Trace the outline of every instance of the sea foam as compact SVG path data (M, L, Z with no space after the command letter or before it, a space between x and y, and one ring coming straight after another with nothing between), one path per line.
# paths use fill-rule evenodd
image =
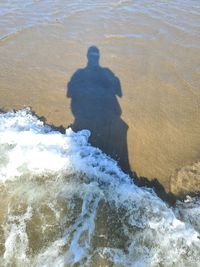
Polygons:
M19 111L0 114L0 206L1 210L0 217L0 252L1 266L73 266L77 264L81 266L199 266L200 252L199 225L195 224L199 210L199 203L190 201L190 206L194 208L188 212L187 203L179 203L175 209L170 208L160 199L156 195L152 189L142 188L137 187L127 174L122 172L117 163L99 150L88 143L90 132L86 129L75 134L71 129L67 129L65 134L55 131L51 127L44 125L28 108Z

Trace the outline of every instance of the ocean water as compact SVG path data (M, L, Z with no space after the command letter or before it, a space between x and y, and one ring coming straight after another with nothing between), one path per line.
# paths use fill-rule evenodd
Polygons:
M200 45L199 31L200 27L200 5L199 0L94 0L78 0L74 1L64 0L1 0L0 8L0 109L9 110L30 107L38 114L44 116L50 124L67 127L76 120L71 111L71 99L65 95L70 82L76 71L87 67L87 54L88 48L94 45L99 49L100 57L100 67L109 69L118 79L121 87L121 95L116 96L115 100L120 110L117 121L121 128L117 132L123 132L121 139L126 147L130 167L139 175L150 179L157 178L167 191L173 188L173 192L190 191L199 187L198 179L183 180L183 170L179 175L178 184L175 180L172 185L170 178L175 171L199 161L200 133L200 93L199 89L200 79L199 71ZM93 89L103 87L104 83L96 79ZM105 138L106 142L109 138L115 140L111 132L111 137Z
M200 104L199 85L199 29L200 25L199 20L200 8L199 1L193 0L186 1L182 0L168 1L143 0L139 1L123 0L100 1L82 0L73 1L29 0L12 1L6 0L0 2L0 34L1 44L0 51L1 67L0 108L11 109L19 109L25 106L31 106L38 114L42 114L51 124L68 126L74 121L70 113L70 99L66 97L66 87L74 73L79 69L85 67L87 63L86 53L91 44L97 46L100 52L100 65L110 69L120 80L122 95L118 100L121 110L121 119L128 125L127 138L130 166L140 176L151 178L157 177L168 191L170 187L169 178L174 170L193 163L199 160L200 131L199 122L199 108ZM174 192L179 190L174 187Z
M187 197L184 202L177 202L176 206L172 208L158 198L152 189L142 188L137 187L128 175L124 174L115 161L110 158L101 151L88 143L89 131L85 130L75 133L69 127L64 135L46 125L31 113L29 107L15 112L0 113L0 266L53 266L138 266L177 266L198 267L200 263L200 204L198 198Z
M200 10L199 1L195 0L158 1L152 0L133 1L131 0L113 0L109 1L105 0L101 1L97 0L95 2L91 0L64 1L58 0L54 1L50 0L27 0L29 1L22 0L20 1L4 0L1 3L0 16L1 20L0 33L1 38L4 38L10 35L15 34L23 30L34 27L38 25L46 25L50 23L59 22L61 23L72 17L81 16L86 13L91 23L97 22L99 18L104 22L102 26L104 29L106 20L111 22L111 24L107 26L108 30L112 29L112 23L120 23L123 29L126 23L136 22L134 18L138 18L138 24L141 24L140 15L143 20L143 25L147 26L147 20L160 22L159 28L157 33L164 33L163 23L182 33L187 32L188 36L185 45L190 46L199 47L199 42L195 37L199 32L199 23L198 18ZM154 32L145 33L145 28L140 32L131 33L133 28L130 28L130 33L127 33L127 27L125 33L113 33L109 31L105 34L107 38L124 38L155 39ZM179 35L175 41L180 43L182 42L181 35ZM167 37L170 38L174 33L167 32ZM194 38L192 43L188 42L191 35ZM74 31L74 37L78 34ZM183 19L187 16L187 20Z
M1 62L0 109L10 110L14 108L19 111L0 114L0 267L66 266L107 267L111 266L156 267L200 267L200 198L187 196L184 201L178 201L174 207L170 207L158 197L152 189L137 187L132 179L122 171L116 162L97 148L88 143L90 132L86 129L75 133L69 128L64 135L44 124L27 108L22 107L30 106L39 114L44 116L51 124L68 126L75 119L70 116L70 99L66 99L66 87L74 73L87 64L86 52L91 45L98 46L100 53L100 65L109 69L119 78L122 94L118 100L121 111L121 117L128 128L127 143L131 168L142 176L149 178L158 177L162 185L176 193L198 190L200 173L199 148L200 143L199 110L200 105L199 82L199 54L200 4L198 0L139 0L84 0L69 1L55 0L2 0L0 4L0 56Z

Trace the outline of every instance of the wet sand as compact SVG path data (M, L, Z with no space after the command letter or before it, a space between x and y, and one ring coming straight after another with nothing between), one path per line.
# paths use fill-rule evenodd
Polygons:
M87 65L87 50L93 44L100 50L100 67L109 69L119 80L122 94L116 97L121 111L119 116L121 121L127 125L126 140L130 168L139 176L143 176L150 180L156 177L164 187L166 191L179 192L171 183L171 177L175 171L200 160L200 109L199 74L200 42L195 26L192 33L185 25L182 29L178 23L170 24L163 20L140 13L132 15L130 10L116 8L108 17L103 7L94 9L89 15L87 10L81 12L61 21L56 21L43 25L36 25L32 28L24 29L1 40L0 47L0 56L1 60L0 71L1 80L0 89L0 108L5 110L18 109L29 106L40 116L44 116L47 123L59 126L67 127L75 122L75 117L71 108L71 98L66 97L68 84L78 69L84 69ZM114 129L117 140L121 139L121 132ZM108 147L113 140L109 137L103 147ZM193 191L200 190L200 184L196 183ZM101 125L106 127L113 132L113 127L104 125L101 120ZM191 21L195 15L191 11L190 17ZM92 143L100 147L93 138ZM116 148L120 146L116 140ZM110 153L114 158L114 152ZM176 10L178 16L180 11Z

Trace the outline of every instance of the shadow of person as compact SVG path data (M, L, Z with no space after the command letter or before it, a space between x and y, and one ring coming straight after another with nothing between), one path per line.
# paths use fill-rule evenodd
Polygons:
M74 123L70 126L74 132L84 129L89 129L91 133L89 141L92 145L101 149L105 153L109 155L114 159L117 160L120 166L124 171L128 172L130 169L128 157L127 140L127 134L128 126L121 118L122 112L117 97L122 97L122 93L119 79L107 68L102 68L99 64L100 53L98 47L93 46L88 49L87 56L88 62L86 67L82 69L78 69L73 75L67 86L67 97L71 99L71 110L74 116Z

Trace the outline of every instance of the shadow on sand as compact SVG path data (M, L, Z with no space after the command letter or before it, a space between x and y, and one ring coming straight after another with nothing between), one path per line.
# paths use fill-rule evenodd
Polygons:
M99 63L100 53L98 47L93 46L88 49L87 56L88 62L86 67L82 69L78 69L73 75L67 86L67 97L71 99L71 110L74 116L74 122L70 126L74 132L84 129L90 130L91 134L89 141L92 145L101 149L105 153L109 155L114 159L117 160L122 169L126 172L130 171L127 146L127 136L128 126L121 118L122 112L117 97L122 97L122 92L120 82L119 80L110 69L101 67Z
M121 119L122 112L117 97L123 97L120 81L110 69L101 67L99 63L100 55L99 49L93 46L88 49L87 56L87 66L82 69L78 69L72 76L67 86L67 91L66 96L71 99L71 110L74 116L74 122L70 126L74 132L84 129L90 130L91 134L89 141L92 145L101 149L105 153L117 161L122 170L130 175L138 186L144 186L153 188L159 197L173 205L175 202L175 198L172 193L167 193L164 188L157 179L150 180L144 177L138 177L136 173L131 170L128 157L127 138L128 125Z
M184 199L185 195L176 196L171 193L168 193L157 178L151 179L151 180L145 177L140 177L130 168L128 155L127 138L128 125L121 119L122 112L117 97L122 97L122 91L120 81L109 68L101 67L99 63L100 53L98 47L93 46L88 49L87 56L88 62L86 67L82 69L78 69L73 75L67 85L67 97L71 99L71 110L74 116L74 121L70 126L74 132L84 129L89 129L91 133L89 141L93 146L98 147L105 153L109 155L117 161L122 170L128 174L133 178L135 185L153 188L159 197L171 205L175 204L177 198ZM47 119L43 116L39 116L32 110L32 114L55 130L65 134L65 126L56 126L51 124L47 124ZM5 110L0 108L0 113L8 112ZM197 194L191 192L190 195Z

